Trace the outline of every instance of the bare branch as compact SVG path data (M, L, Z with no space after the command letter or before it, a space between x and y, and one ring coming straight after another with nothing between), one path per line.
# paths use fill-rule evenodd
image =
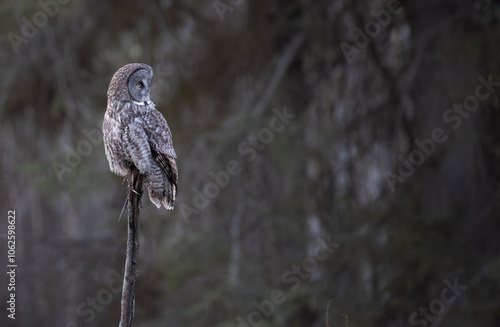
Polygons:
M139 218L141 207L142 188L144 176L137 170L133 170L128 176L129 185L127 198L128 208L128 227L127 246L125 267L122 294L121 307L121 317L119 327L131 327L133 323L135 304L135 296L134 291L135 283L137 276L137 268L139 248Z

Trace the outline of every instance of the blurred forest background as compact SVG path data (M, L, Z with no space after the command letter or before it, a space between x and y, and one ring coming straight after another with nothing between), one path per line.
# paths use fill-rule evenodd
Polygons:
M0 227L1 262L6 264L7 210L16 209L17 301L16 321L7 318L7 277L2 277L0 326L109 326L118 325L121 279L125 258L126 214L118 221L125 200L126 182L109 171L103 148L101 126L106 106L106 92L113 73L124 64L141 61L154 67L152 98L170 125L178 156L179 192L175 211L158 210L143 196L135 326L347 326L377 326L500 326L500 83L500 4L496 1L473 1L305 0L95 1L65 0L9 1L0 3L1 56L0 106L2 223ZM331 242L335 248L320 247Z

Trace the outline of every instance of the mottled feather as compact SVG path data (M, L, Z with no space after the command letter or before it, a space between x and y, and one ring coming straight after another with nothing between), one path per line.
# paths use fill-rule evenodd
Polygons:
M173 209L177 190L177 183L178 173L175 160L176 156L169 127L165 118L155 107L154 103L149 100L152 75L152 69L146 64L129 64L117 71L111 81L108 91L108 104L103 123L103 135L106 155L112 172L122 176L127 175L133 168L137 168L144 175L150 199L158 208L162 205L168 209Z

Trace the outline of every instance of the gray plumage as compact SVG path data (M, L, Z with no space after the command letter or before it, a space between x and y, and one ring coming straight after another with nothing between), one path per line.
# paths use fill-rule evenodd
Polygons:
M177 190L177 181L178 173L175 160L176 156L170 130L164 117L155 107L154 103L150 100L151 84L153 73L151 66L139 63L133 63L124 66L115 73L110 83L107 94L108 102L103 124L103 137L106 154L111 171L121 176L126 176L132 169L136 168L144 175L150 199L159 209L162 204L166 209L173 209Z

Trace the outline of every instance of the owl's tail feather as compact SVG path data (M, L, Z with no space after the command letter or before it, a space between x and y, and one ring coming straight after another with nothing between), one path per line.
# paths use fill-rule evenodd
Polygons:
M176 186L173 184L167 183L166 187L165 188L165 193L162 202L163 206L167 209L170 210L174 209L174 205L176 194Z
M150 200L158 209L161 207L162 197L158 192L150 187L148 191Z
M148 191L149 197L152 203L158 208L160 208L162 204L166 209L170 210L174 209L174 205L176 194L176 186L167 182L164 188L156 188L150 185Z
M159 209L162 205L167 209L170 210L174 209L174 204L177 191L177 172L174 160L160 155L162 165L153 166L150 172L146 176L145 180L148 186L148 191L151 202Z

